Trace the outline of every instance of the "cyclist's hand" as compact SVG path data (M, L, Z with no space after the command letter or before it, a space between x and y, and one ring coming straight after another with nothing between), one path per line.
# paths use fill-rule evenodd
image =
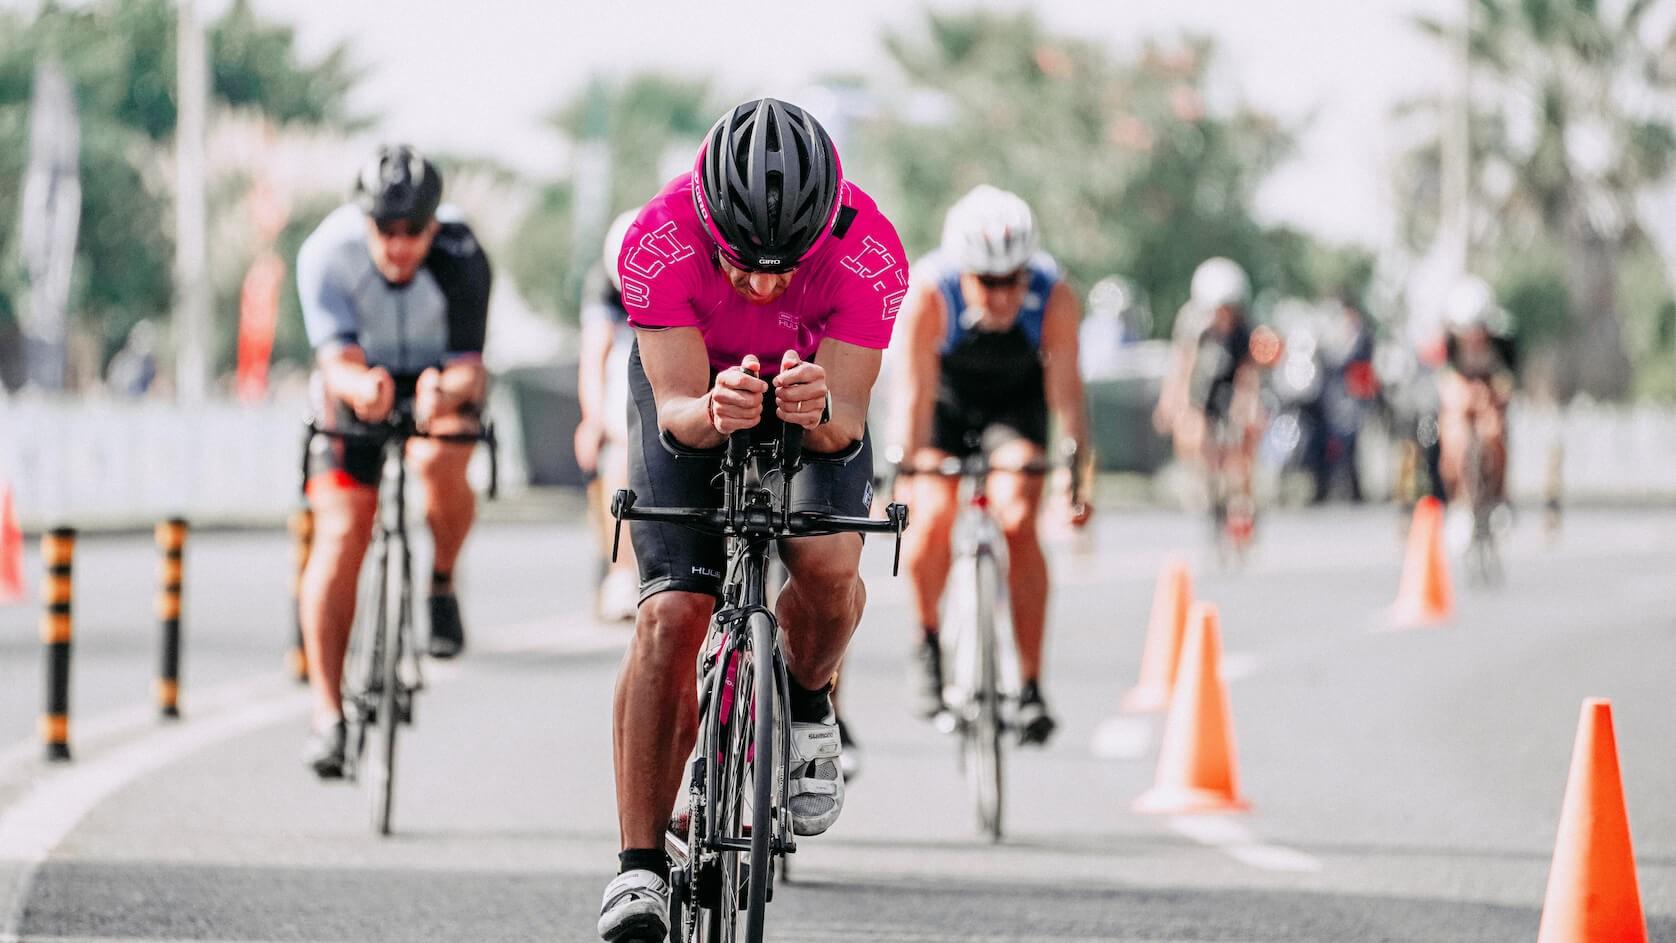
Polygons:
M787 350L783 356L781 369L773 381L776 391L776 413L782 421L813 429L820 425L822 415L825 410L828 391L824 368L817 363L801 361L795 350Z
M603 437L603 430L600 424L596 422L582 421L577 425L574 436L574 454L578 465L583 472L591 474L597 469Z
M361 421L371 423L382 422L392 411L395 401L395 383L389 372L382 367L371 367L362 375L360 387L350 399L349 405Z
M760 421L763 405L763 395L769 388L767 383L759 378L760 364L755 356L747 355L740 366L727 369L719 373L710 392L709 416L712 427L724 437L742 429L754 428Z

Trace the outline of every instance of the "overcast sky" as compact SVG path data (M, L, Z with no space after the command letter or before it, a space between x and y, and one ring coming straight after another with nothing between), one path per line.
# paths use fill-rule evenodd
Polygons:
M382 136L405 138L433 148L482 153L534 171L557 171L562 157L542 118L594 73L653 68L714 76L722 88L745 95L775 93L789 97L815 75L885 68L878 36L883 27L917 24L921 7L903 0L749 3L732 0L624 0L586 3L515 0L254 0L264 14L296 23L305 51L316 52L347 38L369 71L358 105L381 121ZM1310 120L1298 154L1262 190L1260 208L1270 220L1294 222L1322 235L1383 245L1392 229L1389 163L1401 145L1387 117L1394 102L1444 81L1442 57L1407 24L1415 12L1452 12L1462 0L1046 0L1034 4L988 3L998 7L1034 6L1053 27L1120 49L1133 48L1143 37L1189 30L1211 34L1221 42L1220 97L1241 97L1292 121ZM228 0L198 0L208 16L224 9ZM31 7L29 0L0 0L13 7ZM974 5L939 1L939 7Z

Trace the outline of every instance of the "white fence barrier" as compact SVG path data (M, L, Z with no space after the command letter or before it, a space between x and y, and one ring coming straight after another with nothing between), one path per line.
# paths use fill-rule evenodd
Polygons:
M302 398L255 405L213 401L185 409L167 401L21 398L0 402L0 480L10 484L21 524L28 530L63 524L87 528L145 526L176 513L199 523L272 523L280 521L299 501L300 458L307 403ZM526 479L514 422L499 422L502 489L517 489ZM480 448L470 473L480 489L487 481L487 459ZM505 415L497 398L492 398L491 414Z
M81 527L144 526L177 513L193 521L224 523L275 523L296 506L305 402L299 399L254 406L217 401L186 409L164 401L23 398L0 402L0 480L10 484L21 525L32 530L63 523ZM1515 497L1529 502L1547 497L1552 449L1561 446L1560 480L1565 501L1676 501L1676 408L1646 405L1626 407L1581 403L1562 410L1519 402L1510 415L1510 488ZM496 395L490 401L501 439L502 490L518 491L528 479L511 398ZM470 475L479 489L487 483L486 455L479 449Z

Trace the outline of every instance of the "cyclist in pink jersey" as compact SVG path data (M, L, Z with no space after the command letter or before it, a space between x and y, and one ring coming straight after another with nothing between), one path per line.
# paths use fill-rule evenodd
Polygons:
M718 506L717 459L674 458L658 441L664 432L690 448L720 447L734 431L751 430L756 439L775 439L787 422L804 427L806 450L836 454L860 441L861 453L847 464L811 464L796 476L793 509L866 516L872 500L872 466L866 419L871 392L907 285L908 269L898 235L870 197L843 177L835 147L817 121L797 106L767 98L737 105L714 126L699 149L693 172L670 182L640 213L625 237L618 261L624 306L637 337L629 361L630 486L648 505ZM696 733L695 662L721 587L724 542L669 525L635 522L630 529L642 583L635 632L619 675L614 702L614 753L621 845L618 875L606 889L598 929L608 942L663 940L668 928L668 865L662 839ZM831 682L865 605L858 534L783 540L780 550L790 576L777 602L791 682L792 778L788 803L797 835L819 835L834 823L844 802L840 738L830 698Z

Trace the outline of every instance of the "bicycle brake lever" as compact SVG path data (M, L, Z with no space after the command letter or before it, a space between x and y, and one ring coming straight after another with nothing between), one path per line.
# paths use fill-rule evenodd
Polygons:
M611 559L612 564L617 563L620 547L620 535L622 523L622 515L628 511L634 504L634 493L627 489L621 489L616 492L613 497L611 512L614 520Z
M895 538L893 558L893 578L899 576L902 538L902 534L907 525L907 505L893 502L887 506L887 516L895 523Z

